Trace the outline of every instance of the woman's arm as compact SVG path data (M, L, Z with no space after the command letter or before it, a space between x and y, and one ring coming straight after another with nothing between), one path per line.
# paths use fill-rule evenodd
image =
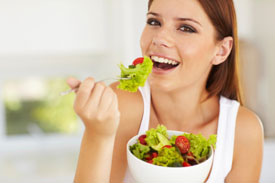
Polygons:
M77 169L74 182L77 183L109 183L112 158L114 142L114 137L105 138L101 138L93 135L94 134L88 134L85 130L83 137L79 156Z
M235 138L234 153L232 168L229 174L226 179L226 183L236 183L234 182L243 183L258 183L260 178L262 164L263 152L263 144L264 140L263 129L262 124L260 120L254 113L243 107L240 107L239 112L237 117Z
M81 83L75 79L71 78L66 82L73 88L80 85L76 97L74 105L74 110L82 120L85 126L85 130L81 146L75 180L76 183L105 183L109 182L112 162L112 155L115 137L119 122L120 116L118 108L118 103L116 95L110 87L108 87L103 83L96 83L93 78L88 78Z

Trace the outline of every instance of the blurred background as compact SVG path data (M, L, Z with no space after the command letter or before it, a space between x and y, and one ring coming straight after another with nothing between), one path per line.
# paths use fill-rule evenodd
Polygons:
M147 0L46 0L0 0L0 144L0 182L7 183L19 182L24 183L63 183L72 182L76 166L83 128L82 124L73 111L74 94L61 97L59 93L69 88L64 81L69 76L74 76L80 79L92 76L99 80L117 75L119 72L117 64L121 62L127 64L136 57L141 55L139 47L139 38L145 23L145 16L147 8ZM275 176L272 170L275 163L275 114L274 110L275 98L275 58L274 54L275 46L275 26L274 22L275 12L275 0L235 0L239 27L242 81L246 98L246 106L256 112L262 120L265 132L265 149L261 183L275 182Z

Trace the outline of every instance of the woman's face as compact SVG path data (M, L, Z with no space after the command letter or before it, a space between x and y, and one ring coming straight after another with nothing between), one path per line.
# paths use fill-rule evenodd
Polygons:
M153 71L149 79L149 81L152 87L156 87L168 91L190 86L203 87L205 88L205 82L212 66L212 62L217 52L218 47L215 37L215 30L210 20L197 0L154 0L147 15L147 23L142 34L140 42L143 55L149 56L154 62Z

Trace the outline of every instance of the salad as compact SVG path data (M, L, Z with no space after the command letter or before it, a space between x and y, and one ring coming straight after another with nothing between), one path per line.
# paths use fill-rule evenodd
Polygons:
M204 161L208 158L211 147L212 145L215 150L216 139L216 135L211 135L208 140L200 134L184 133L178 136L174 135L169 139L166 127L162 125L158 125L157 128L153 128L147 131L146 134L139 136L137 143L133 144L130 148L131 153L140 159L149 163L156 165L167 167L183 167L192 166L200 163Z
M152 71L153 63L150 58L145 56L146 57L141 57L134 60L131 66L130 64L127 69L127 67L126 67L122 64L119 65L121 72L121 73L120 77L125 78L131 78L128 80L120 80L120 83L117 88L131 92L136 92L140 86L144 86L145 83L148 76L151 72Z

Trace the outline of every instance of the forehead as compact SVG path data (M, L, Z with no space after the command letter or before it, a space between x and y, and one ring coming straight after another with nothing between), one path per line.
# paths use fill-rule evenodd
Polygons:
M188 18L192 18L202 23L210 23L208 17L200 3L196 0L153 0L153 2L149 10L150 11L157 13L166 18L176 18L181 17Z

